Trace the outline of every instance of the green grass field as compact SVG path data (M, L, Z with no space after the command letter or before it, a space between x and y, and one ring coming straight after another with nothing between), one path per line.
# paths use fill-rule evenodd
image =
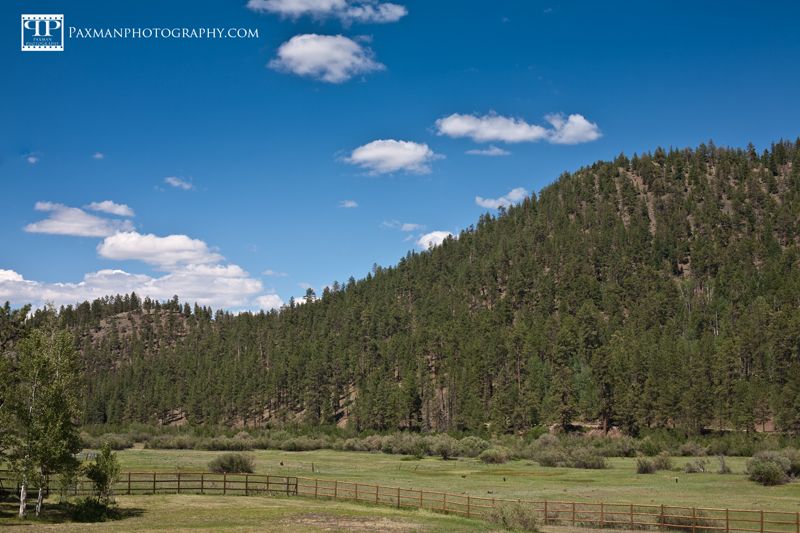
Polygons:
M268 451L249 452L256 458L256 473L315 477L414 488L420 488L482 496L534 499L650 503L685 506L800 511L800 482L774 487L764 487L748 480L744 474L746 458L728 458L733 474L724 475L713 473L686 474L681 471L663 471L648 475L635 474L635 458L615 458L609 460L609 468L602 470L588 470L564 468L545 468L532 461L519 460L500 465L486 465L475 459L442 460L437 458L410 460L403 456L376 453L321 450L305 452ZM205 470L209 461L221 453L208 451L130 449L118 453L123 469L143 471L160 470ZM688 458L673 458L674 467L682 467ZM717 459L712 457L708 461L712 472L716 469Z
M586 470L563 468L544 468L530 461L518 460L502 465L486 465L474 459L441 460L437 458L412 459L402 456L374 453L319 450L306 452L255 451L256 473L313 477L469 494L504 498L649 503L685 506L800 511L800 483L765 488L748 480L744 474L746 458L728 458L734 473L727 475L712 473L686 474L678 470L688 459L674 458L675 470L648 475L635 474L635 458L610 459L606 470ZM44 520L20 522L15 518L15 502L7 501L0 505L0 525L4 530L37 531L42 530L75 531L90 529L106 531L187 530L278 531L498 531L496 527L481 521L415 510L405 510L336 501L288 497L250 497L182 495L122 496L117 498L125 519L98 524L66 524L52 506ZM151 450L138 448L119 452L118 456L125 471L205 471L208 462L223 452L184 450ZM569 531L569 528L547 527L543 531L554 532ZM716 459L709 458L710 471L716 468Z

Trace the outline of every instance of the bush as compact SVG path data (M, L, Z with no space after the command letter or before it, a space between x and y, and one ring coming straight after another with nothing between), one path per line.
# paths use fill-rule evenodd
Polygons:
M235 438L221 437L217 437L209 439L204 439L197 442L195 446L196 449L219 451L245 451L252 450L255 443L249 436L244 438L234 437Z
M199 439L187 436L180 436L161 435L152 438L145 443L145 448L158 449L195 449Z
M536 513L532 507L526 505L514 503L504 503L496 505L489 510L486 516L486 520L508 530L534 532L539 532L537 525L538 521Z
M684 456L699 457L703 457L707 455L707 449L698 443L693 441L688 441L680 446L679 451L680 455Z
M684 473L701 473L706 472L706 469L708 461L705 459L696 459L686 463L684 467Z
M655 464L653 460L641 457L643 458L637 458L636 465L636 474L651 474L655 473L657 469Z
M747 463L747 471L749 479L766 486L776 485L784 483L788 480L788 473L791 468L791 462L782 453L766 451L755 454Z
M119 511L114 507L109 505L101 499L96 497L86 497L67 504L66 505L66 513L72 521L85 523L94 522L103 522L107 520L115 520L120 518Z
M595 450L587 447L573 449L570 455L569 467L570 466L574 468L591 469L603 469L607 467L606 459Z
M543 467L559 467L568 466L569 462L568 458L565 452L557 447L540 451L534 455L534 459Z
M459 455L465 457L479 457L483 452L488 450L492 446L489 442L481 438L474 436L468 436L461 439L458 444Z
M112 451L110 446L107 442L95 458L94 462L89 464L84 467L84 473L92 482L97 496L103 504L108 504L114 501L113 487L119 477L121 468L116 456Z
M789 467L787 473L791 476L796 477L800 477L800 450L793 448L786 448L781 452L783 456L787 459L789 463Z
M228 453L217 457L209 463L209 471L216 473L254 473L254 460L252 456L239 453Z
M654 465L657 470L672 470L672 460L670 456L667 452L660 452L653 460Z
M650 436L647 436L639 442L639 449L641 453L647 456L652 457L657 455L663 451L662 445Z
M730 467L727 463L725 455L718 455L719 467L717 472L720 474L729 474L733 472Z
M84 448L95 449L100 449L103 445L108 444L112 450L121 450L133 447L134 442L131 436L123 434L111 433L103 434L97 437L94 437L83 431L81 435L82 444Z
M500 447L491 447L481 452L478 458L483 462L489 464L501 464L506 463L509 459L510 454L507 448Z
M442 434L443 435L438 435L432 438L430 449L432 454L440 456L444 461L456 456L457 452L457 441L448 435Z

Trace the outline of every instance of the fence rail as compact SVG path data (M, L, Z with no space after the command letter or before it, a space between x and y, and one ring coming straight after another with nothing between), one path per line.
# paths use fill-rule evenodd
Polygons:
M499 498L326 479L258 474L217 474L205 472L124 472L114 487L117 495L171 494L244 495L281 495L342 500L405 508L415 508L460 515L470 518L486 518L491 511L503 505L522 505L535 512L543 523L585 527L678 530L696 533L714 532L737 533L800 533L800 512L688 507L646 504L514 499ZM67 495L87 495L93 493L89 480L80 480L67 487L62 487L54 480L50 480L46 490ZM0 492L10 493L17 490L17 483L9 472L0 470Z

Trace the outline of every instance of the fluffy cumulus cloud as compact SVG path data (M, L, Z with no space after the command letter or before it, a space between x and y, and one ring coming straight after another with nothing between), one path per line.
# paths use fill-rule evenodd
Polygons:
M447 238L453 236L452 232L444 231L433 231L420 236L417 241L417 245L421 248L425 250L441 245Z
M172 187L177 188L183 190L190 190L194 188L194 185L189 181L185 179L178 177L174 176L164 177L164 183Z
M143 234L134 231L120 232L105 238L97 247L98 254L103 258L117 260L138 260L161 269L170 269L182 264L206 264L221 261L223 257L210 249L204 241L183 235L158 236L151 234Z
M104 159L105 155L104 153L100 152L95 152L92 156L92 158L96 160L100 160Z
M273 277L285 277L289 275L285 272L277 271L271 269L267 269L262 272L262 275Z
M358 207L358 203L354 200L343 200L339 202L338 207L343 208L356 208Z
M52 202L36 202L35 210L48 213L47 218L29 224L24 227L25 232L88 237L104 237L112 235L120 231L133 231L133 224L128 220L112 219L100 217L86 212L82 209Z
M277 309L279 309L285 305L285 302L276 294L267 294L257 297L255 301L258 307L263 310L267 311Z
M269 64L270 68L330 83L342 83L357 75L385 69L384 65L375 60L372 50L342 35L327 35L305 34L295 36L280 46L276 56Z
M475 203L482 207L490 209L497 209L504 206L506 208L523 200L528 196L528 192L522 187L512 189L509 193L498 198L484 198L480 196L475 196Z
M389 139L390 140L376 140L353 150L350 156L343 159L348 163L359 166L373 174L382 174L402 171L419 174L429 173L431 169L430 165L434 160L442 157L431 150L427 144Z
M264 290L259 281L249 277L242 269L235 265L219 266L188 266L157 277L141 274L132 274L118 269L106 269L86 274L80 282L49 283L27 280L14 271L0 269L0 300L41 305L47 301L59 305L66 305L114 294L135 292L139 295L161 300L169 299L176 294L183 300L216 307L259 307L267 309L256 295Z
M99 202L93 202L85 206L86 209L126 217L133 217L135 214L132 208L125 204L118 204L110 200L106 200Z
M493 145L488 148L484 149L475 149L467 150L465 154L472 155L494 157L507 156L511 154L511 152Z
M593 141L601 137L601 133L597 124L590 122L580 114L572 114L567 117L560 114L552 114L545 117L549 127L531 124L520 118L507 117L491 113L483 116L457 113L437 120L435 124L438 134L456 138L468 137L477 142L501 142L512 143L544 141L556 144L574 144Z
M295 19L304 16L308 16L319 19L334 17L340 19L345 25L353 22L366 23L386 23L395 22L407 14L407 10L403 5L373 0L363 0L359 1L347 0L249 0L247 8L257 12L276 14L283 17Z

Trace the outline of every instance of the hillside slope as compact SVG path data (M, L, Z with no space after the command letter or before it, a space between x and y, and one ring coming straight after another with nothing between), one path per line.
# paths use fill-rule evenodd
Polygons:
M427 253L410 253L392 268L377 268L365 279L336 285L313 302L276 313L235 316L173 302L159 304L127 295L61 310L61 325L77 330L86 365L86 422L150 421L263 425L287 421L311 424L352 424L361 429L473 430L487 424L495 431L512 431L543 423L596 420L634 432L644 427L662 426L697 431L705 427L747 428L768 424L800 432L800 143L775 143L769 151L721 149L710 145L601 162L562 177L539 194L495 218L485 214L475 226Z

